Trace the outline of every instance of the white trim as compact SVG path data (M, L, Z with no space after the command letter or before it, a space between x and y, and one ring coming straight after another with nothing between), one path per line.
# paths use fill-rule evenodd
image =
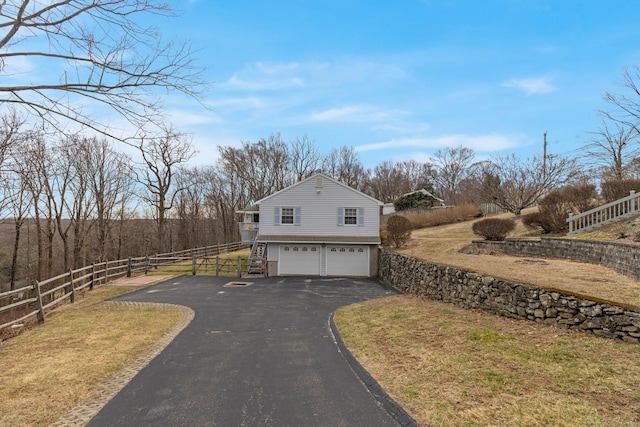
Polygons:
M347 189L348 189L378 204L378 206L383 206L384 203L372 197L353 188L330 177L324 174L315 174L290 186L286 187L263 198L255 202L254 201L254 205L258 205L267 200L287 190L302 184L307 181L321 177Z

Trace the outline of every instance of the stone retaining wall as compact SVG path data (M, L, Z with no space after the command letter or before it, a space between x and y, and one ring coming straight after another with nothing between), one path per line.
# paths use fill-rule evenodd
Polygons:
M410 257L381 249L379 256L379 278L403 293L421 295L469 309L480 309L513 318L547 323L573 329L579 329L599 336L640 343L640 310L636 307L626 307L609 302L573 295L553 289L543 289L525 284L515 283L486 275L472 273L455 267L430 263Z
M584 262L601 265L611 268L620 273L640 281L640 245L621 243L559 238L542 238L540 239L508 239L502 242L490 241L474 241L471 246L465 249L465 253L477 253L485 251L494 251L514 256L553 258Z

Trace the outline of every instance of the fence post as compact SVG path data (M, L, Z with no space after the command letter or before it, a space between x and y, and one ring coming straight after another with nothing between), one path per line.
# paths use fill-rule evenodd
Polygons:
M108 278L109 266L109 262L107 259L105 262L105 270L104 275L105 279L104 283L105 285L108 284Z
M127 273L126 277L131 277L132 275L132 259L133 258L129 257L127 267Z
M216 261L215 268L216 272L215 276L217 277L219 274L219 257L220 256L216 255Z
M73 270L70 269L69 272L69 280L71 289L70 302L73 303L75 302L75 293L73 277Z
M195 253L192 257L192 275L195 276L196 274L196 258Z
M43 306L41 294L40 290L40 286L37 280L34 280L34 284L33 285L35 289L36 293L36 302L38 311L37 314L38 323L44 323L45 319L44 309Z
M95 263L92 263L92 270L90 283L89 288L91 290L93 290L95 285L96 269Z
M238 256L237 269L237 277L240 278L242 277L242 257L240 256Z

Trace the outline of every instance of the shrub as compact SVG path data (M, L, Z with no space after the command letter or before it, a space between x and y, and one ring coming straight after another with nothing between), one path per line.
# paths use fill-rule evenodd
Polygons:
M396 248L400 248L402 246L407 242L410 237L412 228L411 223L406 217L399 215L394 215L387 220L387 233L388 237L394 244Z
M473 233L482 237L486 240L497 241L503 241L509 233L515 229L516 224L514 220L508 219L492 218L488 218L474 223L472 227Z
M483 215L480 209L476 204L463 204L445 208L436 208L425 211L415 212L404 212L401 214L410 220L414 229L430 227L466 221Z
M625 197L629 195L631 190L635 190L636 192L640 192L640 180L634 179L635 180L628 179L630 180L614 180L601 183L601 189L602 195L606 202L610 202Z
M396 211L401 211L410 209L429 208L433 207L436 200L435 198L420 192L415 192L400 197L394 201L394 207Z
M539 212L534 212L527 214L521 216L521 221L523 225L531 229L542 229L544 230L541 213Z
M539 210L539 225L545 233L556 233L554 234L566 233L568 229L567 219L570 213L576 213L583 212L592 208L597 205L595 185L583 185L581 186L569 186L561 188L551 192L540 201L538 206Z

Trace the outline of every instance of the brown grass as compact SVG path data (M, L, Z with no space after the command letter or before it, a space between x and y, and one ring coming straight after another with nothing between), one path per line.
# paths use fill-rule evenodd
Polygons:
M403 295L366 302L337 310L336 319L341 335L355 356L393 398L398 401L420 424L448 426L522 425L532 426L635 425L640 423L640 346L596 337L543 324L515 320L477 311L466 310L414 296ZM552 288L627 304L640 305L640 284L610 269L595 265L558 260L511 257L498 254L469 255L460 253L460 249L475 239L471 227L472 221L414 230L410 244L400 252L426 260L542 287ZM636 220L575 237L618 241L620 236L635 236ZM510 237L532 236L531 232L519 222ZM513 218L509 214L497 217Z
M411 242L399 252L432 262L460 267L474 272L487 274L514 281L527 283L541 287L558 289L611 301L640 306L640 283L609 268L591 264L552 259L514 257L493 253L478 255L463 254L458 251L478 238L473 233L471 227L475 220L422 229L413 231ZM518 220L516 228L508 237L531 236L531 232ZM513 218L511 214L503 214L496 217Z
M396 296L366 302L339 309L335 317L340 333L354 355L394 399L399 403L422 425L455 426L573 426L596 425L636 425L640 420L640 346L607 340L532 322L514 320L480 312L460 309L453 306L412 296Z
M48 317L46 323L9 340L0 346L0 362L3 366L0 375L0 426L44 426L54 422L109 377L159 340L179 319L179 311L154 308L107 306L100 303L103 299L133 290L134 288L104 286L93 291L77 304L66 306L53 315Z
M397 214L402 215L410 220L414 229L419 229L427 227L433 227L446 224L456 223L469 220L478 217L481 212L477 205L470 204L465 204L448 208L436 208L428 210L416 211L402 211ZM384 219L382 223L384 229Z

